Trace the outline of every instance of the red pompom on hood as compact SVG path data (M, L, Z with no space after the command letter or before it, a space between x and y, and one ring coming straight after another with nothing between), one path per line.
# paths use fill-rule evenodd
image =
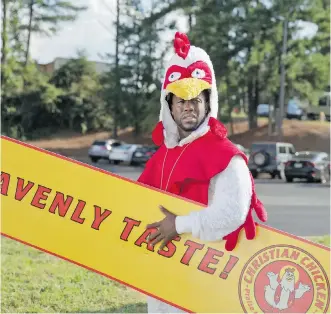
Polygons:
M188 55L190 47L190 42L186 34L176 32L174 41L174 45L175 51L177 55L184 59L186 59L187 55Z

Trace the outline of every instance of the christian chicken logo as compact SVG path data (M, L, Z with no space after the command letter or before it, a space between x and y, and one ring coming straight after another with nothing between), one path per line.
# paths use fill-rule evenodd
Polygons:
M280 274L283 273L283 275L276 274L269 271L267 275L269 279L269 285L265 286L265 299L270 306L274 309L283 310L291 308L295 301L295 299L300 299L305 293L311 289L311 285L305 285L300 282L297 290L295 287L297 279L300 276L296 268L286 268L285 271L281 271ZM280 282L278 277L281 277Z
M328 311L330 295L330 289L328 277L319 262L307 252L297 247L283 245L267 247L255 254L246 264L241 274L239 285L239 295L242 306L245 312L262 313L324 313Z

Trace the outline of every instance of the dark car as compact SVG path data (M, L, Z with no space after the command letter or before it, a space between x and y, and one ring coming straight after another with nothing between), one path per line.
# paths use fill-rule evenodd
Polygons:
M157 151L158 147L153 145L148 145L150 146L144 146L137 148L132 157L132 163L130 164L137 165L141 165L146 163L156 151Z
M253 178L257 178L260 173L265 173L270 174L272 178L278 177L281 178L281 174L285 163L290 160L295 153L295 149L293 144L284 142L256 142L251 145L248 165L253 177Z
M301 179L305 179L309 182L319 182L324 183L330 180L330 158L328 154L323 152L303 151L305 152L297 152L292 159L285 164L284 174L287 182L291 182L297 178Z

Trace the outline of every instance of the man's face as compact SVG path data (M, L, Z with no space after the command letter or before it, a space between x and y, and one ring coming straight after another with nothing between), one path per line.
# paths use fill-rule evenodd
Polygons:
M200 93L197 97L190 100L185 100L173 94L171 112L175 121L179 128L185 132L193 132L201 123L205 117L207 113L208 103L207 105L206 101L204 94Z

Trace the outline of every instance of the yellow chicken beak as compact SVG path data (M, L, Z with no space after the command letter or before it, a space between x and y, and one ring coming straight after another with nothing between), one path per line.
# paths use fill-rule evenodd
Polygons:
M185 100L189 100L194 98L198 96L204 89L210 89L211 85L207 82L201 79L193 78L185 78L171 83L167 85L166 89L170 92L181 98Z

